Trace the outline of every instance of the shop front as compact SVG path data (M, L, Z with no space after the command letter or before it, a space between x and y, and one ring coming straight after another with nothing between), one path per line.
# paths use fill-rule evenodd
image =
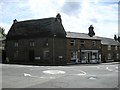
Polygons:
M100 63L101 59L100 61L100 56L102 55L99 54L99 50L81 50L81 60L80 58L81 63Z

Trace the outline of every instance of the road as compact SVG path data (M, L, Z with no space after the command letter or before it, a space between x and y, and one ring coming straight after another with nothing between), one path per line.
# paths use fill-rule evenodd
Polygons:
M2 67L2 88L117 88L118 86L118 64L88 64L78 65L60 66L35 66L19 65L1 64L0 64Z

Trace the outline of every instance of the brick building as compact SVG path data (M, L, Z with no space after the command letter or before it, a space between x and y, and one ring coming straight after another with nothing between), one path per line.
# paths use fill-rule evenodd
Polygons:
M105 38L101 37L101 44L102 50L101 48L102 54L102 61L105 62L116 61L120 61L120 43L116 40L109 38Z
M95 36L91 37L87 34L83 33L67 32L67 37L66 35L67 39L67 44L66 44L67 46L66 57L68 61L67 62L69 63L71 62L76 63L74 62L79 63L97 63L101 62L101 57L100 59L101 55L101 39Z

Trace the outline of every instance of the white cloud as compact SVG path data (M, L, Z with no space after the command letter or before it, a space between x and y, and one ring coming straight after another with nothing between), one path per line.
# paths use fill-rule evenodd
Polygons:
M5 11L1 12L0 13L1 14L5 16L4 19L0 19L3 22L0 22L0 25L4 27L8 31L11 25L12 20L16 18L19 20L33 19L37 19L51 17L55 17L57 13L61 13L62 21L66 31L71 31L83 33L88 33L88 28L90 24L94 24L93 25L95 28L96 35L100 36L109 37L113 37L110 35L112 35L118 32L118 16L117 3L112 3L108 4L103 2L116 2L119 0L110 1L112 0L102 0L102 4L101 2L100 4L101 0L92 0L92 3L91 0L26 0L18 1L20 0L15 1L16 0L10 0L15 2L13 3L8 2L6 3L4 2L7 6L4 6L5 9L6 7ZM67 12L63 12L63 8L64 10L65 8L70 8L65 10L71 10L72 14L73 13L75 14L69 15L71 13ZM65 5L66 2L71 2L71 3L66 3L72 5L73 8L72 8L68 5L67 7L63 5ZM74 7L74 5L72 4L76 4L76 3L71 4L73 2L77 2L78 7ZM1 10L1 5L3 5L3 0L1 4L0 2L0 12ZM13 6L17 6L17 8L13 8ZM75 10L73 9L79 9L77 10L73 11Z
M60 10L60 8L64 2L64 0L39 0L33 1L35 0L29 0L28 4L29 2L29 6L34 16L34 18L41 18L52 17L56 15L56 12L57 14Z

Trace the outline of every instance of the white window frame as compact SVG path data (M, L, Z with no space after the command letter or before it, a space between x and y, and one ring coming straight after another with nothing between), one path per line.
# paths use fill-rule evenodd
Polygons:
M117 53L116 57L117 55L117 59L119 59L119 53Z
M108 45L108 50L111 50L111 45Z
M75 40L73 39L71 40L70 41L70 45L73 46L75 46ZM74 45L72 45L72 44L73 44Z
M76 59L77 57L77 52L76 51L72 51L71 54L71 59Z
M118 46L115 46L115 50L118 50Z
M95 46L96 46L96 41L92 41L92 45Z
M83 40L80 41L81 47L84 47L85 43L85 41Z

